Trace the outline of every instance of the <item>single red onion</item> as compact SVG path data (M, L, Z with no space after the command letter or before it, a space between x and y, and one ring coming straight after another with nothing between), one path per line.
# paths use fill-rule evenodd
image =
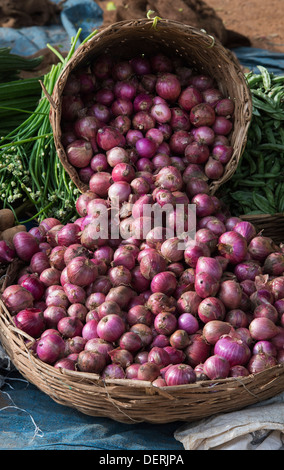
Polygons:
M193 369L190 365L181 363L182 364L175 364L169 367L166 372L165 375L165 379L167 386L172 386L188 384L196 382L196 375Z
M233 125L231 120L230 119L223 116L215 116L215 119L213 123L212 124L212 128L216 135L217 134L224 135L226 136L231 132Z
M229 335L225 335L219 339L214 346L214 353L223 357L228 361L231 367L235 365L245 365L249 360L251 356L251 352L249 348L246 343L239 339L235 337Z
M165 73L158 76L155 87L156 93L162 98L170 102L175 102L178 98L181 92L181 87L180 82L178 78L175 74L169 73Z
M38 358L44 362L49 364L53 364L63 356L65 349L65 343L62 337L56 334L49 334L41 337L37 344L36 351Z
M58 321L57 326L58 331L62 334L63 337L67 338L71 338L75 336L81 336L83 327L83 324L79 318L75 317L73 317L65 316Z
M233 231L229 231L224 233L219 237L218 248L219 253L226 258L233 264L237 264L244 260L246 256L247 252L247 242L245 238L237 232Z
M182 329L186 331L189 335L196 333L199 329L199 325L198 320L195 316L190 313L185 312L180 315L177 320L177 325L178 329Z
M278 317L278 312L276 308L273 305L269 304L260 304L254 309L253 313L253 317L256 318L264 317L270 319L273 323L277 323Z
M177 307L178 311L180 314L185 313L190 313L194 316L197 316L198 312L198 307L202 300L202 299L196 292L192 291L188 291L183 293L177 302Z
M206 360L203 365L203 369L207 377L212 380L223 379L228 377L230 370L230 364L228 360L224 357L221 356L217 354L215 354L206 359Z
M39 244L36 238L30 233L25 231L21 231L16 233L13 238L13 246L18 257L22 260L28 262L30 261L33 255L39 251Z
M155 316L154 321L154 327L158 334L170 335L174 332L177 326L177 319L175 315L173 313L169 312L160 312Z
M202 103L203 99L201 92L195 87L193 86L189 86L182 90L178 99L178 103L181 107L187 111L189 111L197 105Z
M126 377L124 369L118 364L110 364L106 365L101 374L101 377L104 379L119 379L124 378Z
M247 367L248 371L252 374L256 374L276 365L277 365L277 360L274 356L265 354L266 353L258 353L252 355L247 365Z
M242 289L239 283L233 279L227 279L229 280L222 281L220 285L220 288L218 294L218 298L222 301L226 308L230 309L234 309L239 308L242 298Z
M214 296L216 295L219 289L220 283L215 277L208 273L204 272L200 272L196 274L195 279L194 287L196 292L200 297L204 299L204 298Z
M249 375L250 374L248 370L245 366L240 365L236 365L232 367L231 366L229 373L229 377L245 377Z
M202 330L202 333L205 339L209 344L214 345L215 345L218 340L224 335L230 334L232 327L228 322L221 320L211 320L206 323L205 324Z
M254 354L262 353L274 356L275 358L277 355L277 349L273 343L271 341L267 340L262 340L256 342L253 347L252 352Z
M274 243L271 238L258 235L251 240L248 246L248 251L252 257L252 258L261 262L265 260L268 255L274 252Z
M187 363L194 367L201 363L204 363L207 358L210 354L211 350L211 346L203 336L203 335L198 332L189 336L189 343L187 347L186 347L184 351L186 355L186 359Z
M108 151L113 148L119 146L119 147L123 147L125 143L125 138L116 128L107 125L99 129L98 128L96 140L99 147L105 151Z
M216 297L208 296L207 298L203 299L200 303L198 307L198 316L203 323L205 323L209 322L213 320L224 320L226 311L225 308L224 304L217 298Z
M45 327L45 322L43 314L41 310L34 308L27 308L20 311L13 317L16 327L23 331L33 338L38 338L41 334Z
M232 309L227 312L225 318L223 319L235 328L247 327L249 323L249 319L245 312L243 310L239 309Z
M4 303L12 315L18 313L18 312L27 308L32 308L34 299L32 293L20 285L16 284L6 287L2 295L2 299Z
M91 373L99 374L102 372L106 365L106 361L103 355L92 351L84 350L79 353L77 362L77 366L79 370L79 371Z
M252 337L254 339L258 341L263 340L268 340L274 337L278 332L278 328L273 321L272 322L269 318L263 317L258 317L253 319L249 325L249 330Z
M270 275L275 276L282 276L284 272L284 254L279 252L275 252L268 255L265 260L263 266L263 272Z
M170 297L163 293L155 293L151 294L147 301L146 306L155 315L156 315L161 312L171 312L175 310L175 306L173 304L171 297Z
M97 333L99 337L107 341L112 342L117 341L121 335L125 332L125 326L124 322L120 316L116 314L110 314L103 317L99 322L97 326Z
M233 229L235 231L244 237L247 241L248 244L256 235L256 229L254 226L254 225L247 221L241 221L236 224Z
M210 253L208 246L197 241L190 241L186 246L186 247L184 251L184 259L185 261L190 267L195 268L199 258L205 256L205 257L209 257Z
M140 366L137 372L137 379L140 380L153 382L160 374L160 369L158 365L153 362L146 362L142 364L140 364Z
M133 325L132 325L130 329L130 331L131 331L137 334L140 338L142 342L142 348L148 347L152 342L153 338L153 334L152 330L148 325L141 323L137 323Z

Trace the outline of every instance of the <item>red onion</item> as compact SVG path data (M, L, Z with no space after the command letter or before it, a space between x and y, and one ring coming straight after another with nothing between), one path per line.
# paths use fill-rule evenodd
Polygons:
M34 338L38 338L44 330L45 326L45 322L43 314L41 310L34 308L27 308L20 311L13 317L16 327L23 331L29 335Z
M229 363L231 367L235 365L243 365L247 363L251 356L251 352L249 348L246 343L236 337L233 337L229 335L225 335L219 339L216 343L214 347L214 353L225 358Z
M83 256L78 257L74 258L68 263L67 268L67 275L70 283L75 285L84 286L89 285L94 282L97 276L97 271L96 267L92 261L88 259Z
M269 282L269 288L274 299L276 301L280 299L284 298L284 277L282 276L278 277L276 277Z
M185 330L181 329L177 329L171 334L170 339L170 345L175 348L184 350L189 344L190 342L189 336Z
M80 238L79 234L80 230L80 227L74 223L68 223L58 231L57 236L57 242L59 246L66 247L79 242Z
M78 319L80 318L65 316L58 321L57 326L58 331L62 334L63 337L67 338L71 338L75 336L81 336L83 327L82 321Z
M190 121L195 127L206 126L210 127L214 125L216 118L214 110L209 104L205 103L200 103L191 108L190 113Z
M135 363L142 364L146 363L148 359L148 351L142 350L144 351L140 351L135 355L134 360Z
M247 241L248 244L256 235L256 230L254 226L254 225L249 222L245 221L241 221L236 224L233 229L235 231L244 237Z
M156 347L152 347L148 355L148 362L150 362L156 364L160 369L170 364L170 359L169 355L165 349L164 348Z
M181 108L186 109L184 110L189 111L197 105L201 103L202 103L203 100L201 92L195 87L194 86L190 86L182 90L178 99L178 104L179 104Z
M185 159L187 163L193 164L197 164L201 165L206 163L208 159L210 154L209 147L205 144L200 143L195 141L193 141L186 146L184 153Z
M200 193L195 195L192 199L191 203L196 205L196 213L197 217L203 217L211 215L215 212L215 207L212 199L209 195L201 193Z
M125 332L125 326L124 322L120 316L116 314L110 314L103 317L99 322L97 326L97 333L99 337L107 341L112 342L117 341L121 335Z
M247 367L248 371L252 374L256 374L276 365L277 365L277 361L276 358L271 355L268 355L264 353L258 353L252 355L247 365Z
M117 379L124 378L126 377L124 369L118 364L110 364L106 365L101 374L101 377L104 379Z
M137 372L137 379L140 380L153 382L160 374L160 369L158 365L153 362L146 362L142 364L141 364Z
M66 358L59 359L59 360L55 362L54 367L56 368L60 368L64 369L71 370L75 371L76 370L75 361L70 358L66 357Z
M233 264L237 264L244 260L246 256L247 252L247 242L245 238L240 234L234 231L230 231L224 233L219 237L218 248L219 253L226 258Z
M240 309L232 309L226 313L224 320L234 327L235 328L247 327L249 323L249 321L248 317L244 311Z
M185 261L190 267L195 268L199 258L204 256L209 258L210 252L209 248L205 245L197 241L190 241L186 246L186 247L184 251L184 257Z
M213 320L206 322L202 330L203 335L205 339L209 344L214 345L215 345L218 340L224 335L226 335L230 333L232 329L232 327L228 322L221 320Z
M216 280L220 280L222 276L223 272L222 268L220 264L216 259L209 257L201 256L198 260L196 266L196 274L201 273L199 272L207 273L214 277Z
M266 340L260 340L262 341L257 341L254 345L252 351L253 354L263 353L268 355L277 356L277 349L274 344L270 341Z
M92 351L84 350L79 353L77 362L77 366L80 371L85 372L99 374L101 373L106 365L106 361L103 355Z
M189 336L189 343L184 351L186 355L186 359L189 364L194 367L201 363L204 363L207 358L210 354L211 350L211 346L201 334L197 332L197 333Z
M245 260L240 263L236 265L234 269L234 273L236 276L239 282L241 282L245 280L249 280L254 281L256 277L262 274L262 268L259 262L258 262L254 260Z
M239 308L242 298L242 290L240 284L236 281L232 279L229 279L222 282L221 281L220 288L218 294L218 298L222 301L226 308L230 309L234 309Z
M140 266L141 274L147 279L148 279L152 280L156 274L160 273L161 272L166 271L167 263L163 256L157 252L154 252L150 254L147 254L142 258L140 262Z
M66 149L66 152L68 160L74 167L79 168L83 168L89 165L91 159L93 155L93 150L90 142L83 139L82 140L78 139L69 144ZM83 118L86 119L88 118Z
M14 248L8 245L6 241L2 240L0 242L0 263L7 264L11 262L15 257L16 256L16 252ZM32 235L31 231L30 232Z
M175 290L177 285L177 281L175 276L172 272L168 271L164 271L157 274L152 278L151 285L151 290L153 293L157 292L161 292L166 294L167 295L172 295Z
M91 313L90 312L94 313L94 310L92 310L88 312L88 310L84 304L78 303L73 303L68 307L67 312L68 316L73 317L77 317L78 319L84 323L87 321L90 321L91 317ZM87 319L87 315L89 312L89 316Z
M152 342L153 338L153 334L152 330L148 325L140 323L136 323L135 325L131 326L130 331L136 333L140 338L142 342L142 347L146 347L150 345Z
M153 318L153 316L152 312L143 305L136 305L129 309L129 310L127 314L127 318L128 324L131 326L140 323L147 324L145 325L151 326Z
M224 320L225 316L225 307L223 303L217 298L210 296L208 296L208 297L201 301L198 307L198 316L203 323L205 323L209 322L213 320Z
M284 272L284 255L283 253L275 252L277 253L272 253L267 256L264 262L263 267L263 272L269 274L273 276L282 276Z
M76 337L66 339L65 342L65 355L69 356L70 354L74 354L74 353L78 354L80 352L85 348L87 341L86 339L81 337L82 336L74 336Z
M33 272L39 274L44 270L50 267L49 256L44 252L36 252L32 257L30 261L30 266Z
M181 90L181 86L179 80L177 76L171 73L165 73L158 76L155 87L156 93L161 97L170 102L175 102L178 98L180 94Z
M273 305L269 304L260 304L254 309L253 313L253 317L256 318L264 317L269 319L274 323L276 323L278 319L278 312L276 308Z
M213 124L212 122L212 128L215 133L215 134L219 134L227 136L230 133L232 129L233 125L230 119L227 118L222 116L216 116L214 122Z
M105 151L108 151L113 148L119 146L119 147L123 147L125 143L125 137L115 128L111 126L106 125L98 130L96 140L99 147Z
M161 312L170 312L175 310L175 306L173 304L171 297L170 297L163 293L155 293L151 294L147 301L146 305L154 315L156 315Z
M38 252L39 250L39 244L37 240L31 233L23 231L16 233L13 238L13 245L15 250L18 257L24 261L29 262L34 254Z
M190 313L194 316L197 316L198 312L198 307L202 299L196 292L192 291L188 291L183 293L177 302L177 308L180 314L181 313Z
M58 321L67 316L67 313L65 308L64 307L49 305L43 312L43 314L47 329L48 328L57 328Z
M55 334L49 334L41 337L37 344L36 351L38 358L44 362L49 364L53 364L63 356L65 348L65 343L63 339L59 335Z
M215 144L212 150L212 155L214 159L218 161L224 165L228 163L230 160L232 156L233 151L233 147L228 145L223 144L219 143L221 144Z
M272 322L269 318L263 317L258 317L253 319L249 325L249 330L252 337L254 339L258 341L263 340L268 340L274 337L278 332L278 328L273 321Z
M249 375L250 374L247 368L243 366L239 365L234 365L236 366L231 367L229 373L229 377L244 377Z
M105 197L108 195L108 191L111 185L111 175L107 172L99 172L93 174L89 182L89 186L91 191L96 192L101 197Z
M40 300L44 294L45 288L44 284L41 282L37 274L31 274L26 276L24 280L20 282L20 285L30 292L31 292L32 295L34 300Z
M112 350L108 353L111 359L111 362L115 364L119 364L123 369L126 369L129 365L133 363L133 356L130 351L119 347L117 348Z
M203 299L207 297L215 296L217 293L219 289L220 283L217 279L210 274L205 272L198 272L195 277L195 281L194 285L196 293Z
M2 295L2 299L4 303L10 312L11 314L15 314L24 309L32 307L34 299L31 292L26 289L20 285L17 284L6 287Z
M202 244L206 245L209 251L209 254L213 252L214 252L218 242L218 236L215 235L210 229L204 228L205 229L200 229L196 231L195 237L195 241ZM204 254L203 256L209 256Z
M170 190L172 192L181 190L183 183L182 176L179 170L173 166L172 167L171 165L161 169L158 173L155 178L155 184L161 188Z
M174 332L177 326L177 319L175 315L173 313L169 312L160 312L155 316L154 321L154 327L158 334L170 335Z
M185 312L180 315L177 320L177 327L186 331L188 335L190 335L196 333L199 329L199 324L197 318L190 313Z
M262 236L255 236L250 242L248 246L248 251L252 257L252 258L261 262L263 262L268 255L274 252L274 244L271 238Z
M225 358L216 354L215 354L206 359L206 360L203 365L203 368L204 372L208 378L212 380L221 379L227 378L229 374L230 370L230 365L229 361Z
M169 367L166 372L165 375L165 381L167 385L167 386L171 386L188 384L196 382L196 375L193 369L190 365L181 363L182 364L175 364Z
M119 340L119 344L120 348L130 351L131 353L135 353L136 352L142 348L142 343L141 338L137 334L132 331L128 331L124 333L123 333Z
M107 295L106 296L106 301L110 300L114 300L122 309L127 307L130 301L133 297L134 296L134 292L130 287L126 286L119 286L117 287L111 288Z

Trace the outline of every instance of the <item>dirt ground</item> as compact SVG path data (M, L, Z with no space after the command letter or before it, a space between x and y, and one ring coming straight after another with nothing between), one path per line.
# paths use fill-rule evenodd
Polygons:
M206 0L207 5L215 10L216 15L220 17L226 29L242 34L250 40L252 47L261 48L284 53L284 0ZM106 0L96 1L106 13L105 13L109 19L114 12L107 12L108 4L120 5L121 0L115 0L113 3ZM129 0L128 4L131 4L131 0Z
M223 21L226 28L233 30L246 36L250 39L253 47L261 48L280 52L284 54L284 0L207 0L206 3L214 9L216 13Z

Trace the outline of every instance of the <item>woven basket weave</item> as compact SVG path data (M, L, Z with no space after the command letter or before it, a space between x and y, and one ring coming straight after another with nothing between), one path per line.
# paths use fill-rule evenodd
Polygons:
M97 417L107 417L119 422L133 424L141 422L158 423L167 423L177 421L194 421L220 413L228 412L242 409L247 406L275 396L284 391L284 364L275 366L257 374L244 377L202 381L193 384L159 388L155 387L149 382L125 379L108 379L102 380L98 375L56 368L41 361L34 355L30 346L34 340L25 333L15 327L10 314L0 299L0 341L15 366L23 376L57 403L77 410L87 415ZM12 263L8 269L2 286L2 290L12 282L17 271L17 263Z
M205 73L214 77L222 93L235 101L235 109L233 121L233 129L230 138L233 149L233 155L230 161L226 166L222 178L211 183L210 188L212 194L226 181L230 178L235 171L246 143L248 127L251 119L252 110L251 95L240 66L233 53L228 50L216 39L202 31L176 21L160 19L155 27L153 27L153 20L142 19L140 20L124 21L118 22L102 30L85 44L81 45L77 50L62 72L55 86L52 97L54 102L51 108L50 118L54 136L55 143L60 161L77 187L84 193L89 187L81 181L75 168L69 163L63 146L61 142L61 98L67 80L70 74L80 66L87 65L102 53L110 52L115 59L130 59L142 53L152 55L156 52L163 52L171 56L182 57L187 64L199 73Z

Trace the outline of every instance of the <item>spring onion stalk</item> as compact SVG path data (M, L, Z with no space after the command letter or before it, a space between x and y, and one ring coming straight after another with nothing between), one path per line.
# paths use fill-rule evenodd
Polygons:
M75 204L79 191L63 167L58 157L54 142L52 128L49 119L50 103L45 93L51 96L56 83L61 72L74 53L81 32L80 28L75 37L71 39L71 47L65 58L49 44L46 45L56 54L60 61L51 67L50 71L43 77L42 82L44 90L34 111L18 126L9 133L1 137L0 144L0 195L2 203L2 207L10 209L14 212L16 223L24 223L33 220L38 222L47 217L54 217L62 220L64 224L75 216ZM86 42L98 32L94 30L82 43ZM21 220L24 212L26 220Z

